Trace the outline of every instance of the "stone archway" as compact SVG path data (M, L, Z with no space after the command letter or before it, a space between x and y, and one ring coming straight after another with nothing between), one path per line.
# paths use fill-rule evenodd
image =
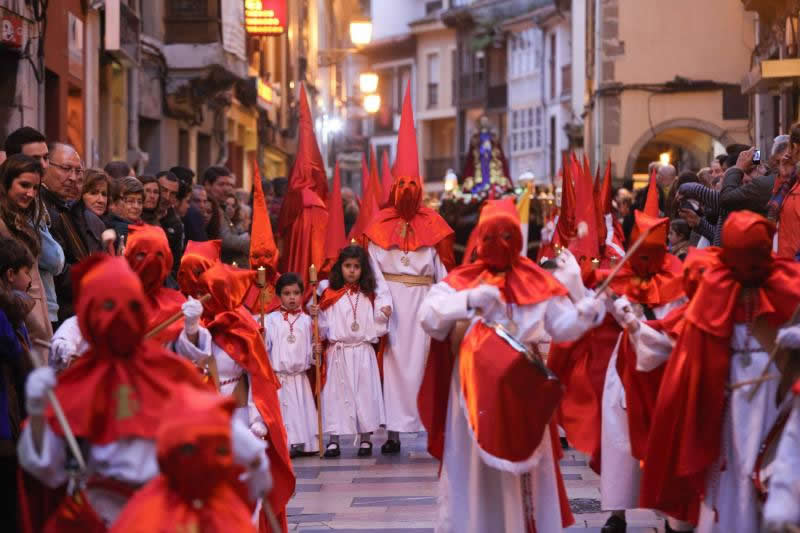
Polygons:
M626 162L624 175L626 178L633 175L635 165L641 151L652 141L661 135L667 134L672 130L691 130L705 134L725 145L733 143L737 141L732 137L721 127L715 124L701 120L692 118L678 118L662 122L649 129L642 134L631 147Z

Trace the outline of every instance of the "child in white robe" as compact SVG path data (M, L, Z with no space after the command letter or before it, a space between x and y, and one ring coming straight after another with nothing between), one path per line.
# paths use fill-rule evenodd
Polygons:
M283 420L287 433L291 457L319 451L317 413L314 398L306 371L314 364L312 345L312 324L311 317L302 311L303 285L302 280L294 273L285 273L278 279L275 290L281 301L281 308L265 316L265 339L272 368L280 381L281 387L278 392Z
M323 430L330 435L330 441L326 448L325 457L336 457L340 456L339 435L360 434L359 457L372 456L371 434L385 422L384 405L377 360L373 345L386 331L388 319L391 314L391 303L373 300L376 283L366 251L358 245L350 245L342 250L330 274L330 286L324 293L318 309L311 306L311 314L319 313L320 337L328 340L326 381L322 392Z

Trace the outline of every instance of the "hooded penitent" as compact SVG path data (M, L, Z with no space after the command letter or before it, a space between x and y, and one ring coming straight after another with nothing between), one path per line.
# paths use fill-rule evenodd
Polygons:
M204 294L204 287L200 282L200 278L203 273L220 261L221 253L221 240L212 240L201 242L189 241L187 245L179 267L177 280L181 291L184 295L199 298Z
M200 284L211 297L204 307L203 324L210 332L215 344L222 348L248 374L253 400L268 430L267 439L269 443L267 450L274 486L268 498L273 510L285 526L286 522L285 508L294 491L295 479L290 459L286 432L281 413L278 397L279 382L270 366L266 347L257 323L248 314L240 312L241 303L256 274L251 271L240 270L218 262L200 276Z
M261 182L261 178L257 163L253 161L254 176L253 205L253 210L249 261L251 269L256 271L260 268L265 268L265 286L263 290L255 283L251 285L244 299L244 304L253 314L268 313L279 307L279 298L275 298L274 287L278 277L277 267L278 261L278 251L274 238Z
M283 272L296 272L308 286L308 272L310 265L320 266L324 260L326 227L328 219L326 204L328 195L327 180L325 168L314 133L313 125L304 85L301 84L298 105L299 114L297 155L289 177L289 188L281 208L279 226L279 233L284 240L278 269Z
M147 304L140 280L123 258L97 254L74 266L71 272L79 327L90 347L86 354L61 374L55 391L75 435L97 445L104 445L123 438L154 439L156 426L163 415L163 408L178 383L185 382L195 388L205 388L200 375L191 364L162 348L155 342L143 339L148 323ZM46 415L52 430L61 436L62 430L52 409L48 408Z
M709 468L719 458L731 357L731 339L735 324L764 320L772 327L779 327L790 318L800 299L800 286L796 281L800 275L800 263L773 257L770 251L774 226L760 215L747 211L735 211L728 216L722 230L723 249L710 249L711 258L693 298L687 307L676 345L667 362L654 414L646 452L647 463L642 481L641 506L657 509L684 520L696 519L698 499L702 496Z
M167 405L157 431L157 454L161 473L135 494L113 525L112 533L140 533L162 531L168 527L178 531L202 531L212 533L232 531L251 533L256 531L251 522L251 510L243 498L242 487L237 478L243 469L233 461L231 433L231 416L235 406L234 399L211 392L199 392L179 385L171 402Z
M173 258L166 235L161 227L148 225L130 227L125 254L127 261L142 283L146 299L148 323L148 331L159 325L180 310L185 298L180 292L164 287L164 283L171 270ZM183 328L182 318L160 332L153 340L164 343L176 340Z
M365 233L369 240L384 249L396 248L406 252L416 250L425 246L435 246L443 264L449 269L455 264L452 249L453 231L441 216L433 210L422 205L423 187L422 180L419 170L418 155L409 83L406 90L398 135L397 154L393 171L395 180L392 188L390 205L378 213Z
M339 164L337 160L334 172L334 176L329 205L329 215L325 243L325 259L320 270L320 277L327 278L341 251L347 244L345 233L344 215L341 192L341 180Z

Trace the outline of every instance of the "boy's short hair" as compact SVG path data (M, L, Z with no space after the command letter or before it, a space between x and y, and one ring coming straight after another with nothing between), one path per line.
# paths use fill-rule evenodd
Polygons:
M9 270L16 272L24 267L33 268L34 260L28 248L15 238L5 237L0 237L0 276L4 277Z
M289 272L281 275L278 280L276 284L276 294L280 296L282 289L288 286L294 285L298 285L301 293L304 291L304 287L302 279L295 273Z

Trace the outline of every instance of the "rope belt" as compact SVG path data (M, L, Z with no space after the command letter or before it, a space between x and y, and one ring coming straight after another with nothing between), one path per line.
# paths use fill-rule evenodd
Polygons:
M434 280L432 276L417 275L388 273L384 272L383 275L387 282L388 281L402 283L407 286L429 286L433 284Z
M222 380L219 383L220 387L226 385L238 382L243 378L244 374L243 373L233 378Z

